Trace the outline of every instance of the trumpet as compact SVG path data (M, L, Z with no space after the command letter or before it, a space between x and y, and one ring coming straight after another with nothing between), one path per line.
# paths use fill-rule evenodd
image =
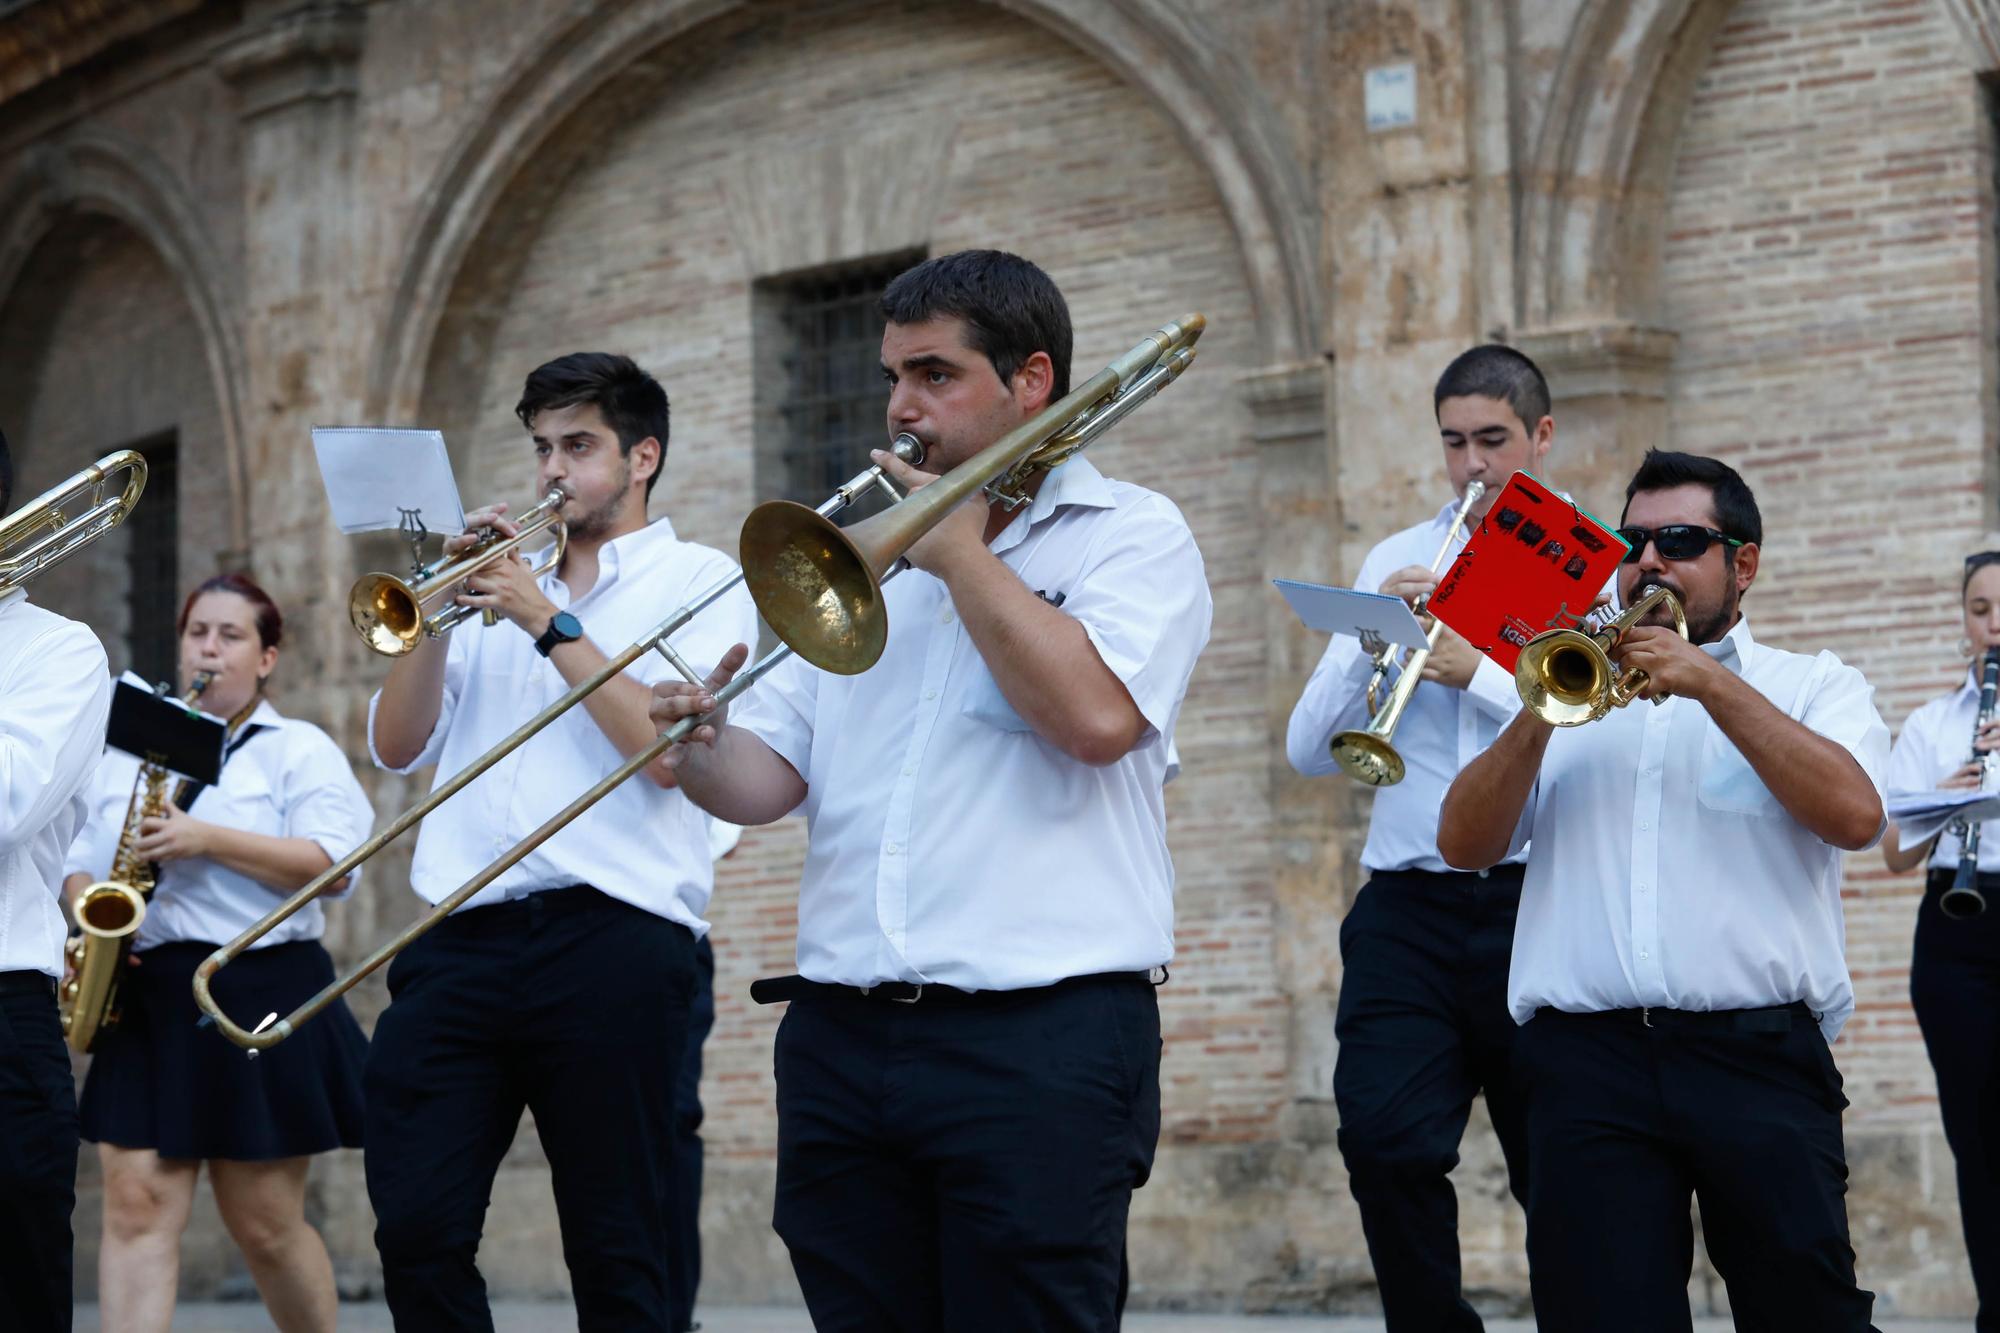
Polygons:
M114 528L130 515L145 487L148 471L146 460L137 451L125 450L107 455L21 506L14 514L0 520L0 596L10 593ZM105 496L108 483L122 473L126 477L116 496ZM66 509L79 501L88 506L72 516Z
M713 692L720 710L794 652L824 669L853 675L873 664L886 644L887 621L880 588L905 551L974 492L989 487L1018 503L1033 472L1066 460L1186 371L1206 320L1192 313L1158 330L1083 384L962 465L908 496L898 492L878 466L859 474L816 509L782 500L759 506L746 520L741 539L742 571L706 590L404 813L197 966L193 982L195 1003L229 1040L255 1053L275 1045L473 897L607 794L709 721L713 714L684 718L594 784L394 938L284 1017L270 1014L250 1030L222 1013L210 990L216 972L514 750L649 651L658 651L687 681L703 682L666 640L742 581L782 643ZM847 530L834 525L831 516L873 488L897 497L891 508ZM912 437L898 437L895 451L906 459L922 446Z
M1953 829L1960 837L1960 853L1952 885L1940 896L1939 908L1947 917L1965 919L1983 914L1988 906L1978 886L1978 865L1982 825L1979 821L1953 820ZM1983 656L1980 701L1973 729L1974 746L1970 761L1981 765L1983 780L1992 768L1992 755L1976 748L1980 733L1993 717L1996 709L1996 691L2000 691L2000 648L1989 648Z
M1392 745L1392 736L1421 677L1421 671L1440 634L1443 625L1434 618L1424 648L1413 651L1384 704L1377 709L1377 692L1395 658L1396 646L1390 643L1377 652L1365 695L1372 719L1364 729L1348 729L1335 735L1330 744L1331 755L1349 776L1374 787L1398 784L1406 774L1406 763ZM1477 480L1467 482L1463 498L1430 569L1434 574L1443 564L1453 542L1466 523L1472 508L1484 494L1485 484Z
M1656 605L1665 604L1683 640L1688 637L1684 611L1678 599L1666 588L1655 584L1643 597L1613 621L1590 635L1576 629L1552 629L1533 636L1518 657L1515 670L1517 689L1525 707L1544 721L1559 727L1578 726L1605 716L1611 709L1630 703L1650 678L1636 667L1619 674L1609 658L1621 639ZM1668 696L1657 694L1651 697L1657 706Z
M465 579L496 561L508 558L547 529L554 533L545 561L533 570L537 577L559 563L566 546L566 529L559 512L569 496L556 484L538 504L522 515L516 536L504 539L498 531L490 528L477 544L457 557L426 565L419 560L408 579L382 571L366 574L351 587L348 605L351 622L371 649L386 656L400 656L412 651L424 637L439 638L467 617L479 613L488 628L497 622L495 613L449 603ZM439 602L446 603L441 610L427 613L426 607Z

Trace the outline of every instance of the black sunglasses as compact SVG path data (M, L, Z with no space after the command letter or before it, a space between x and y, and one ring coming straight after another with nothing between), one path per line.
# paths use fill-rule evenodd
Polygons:
M1622 562L1637 563L1650 540L1664 559L1676 561L1694 560L1704 554L1713 542L1720 541L1732 548L1744 545L1743 541L1730 537L1715 529L1699 525L1673 524L1654 529L1627 526L1617 529L1618 535L1631 545Z

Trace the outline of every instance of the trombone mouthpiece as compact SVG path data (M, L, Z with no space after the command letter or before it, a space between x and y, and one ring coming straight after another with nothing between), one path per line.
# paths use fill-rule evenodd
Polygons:
M890 452L901 461L911 466L921 466L927 453L927 449L923 442L909 432L902 432L895 437L890 446Z

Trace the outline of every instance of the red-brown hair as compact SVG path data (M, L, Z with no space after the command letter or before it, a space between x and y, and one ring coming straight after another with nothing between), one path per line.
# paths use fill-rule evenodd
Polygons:
M283 628L283 616L276 603L262 587L245 575L238 573L226 573L212 576L195 587L184 602L177 621L177 633L184 633L194 604L204 594L217 591L233 593L248 601L255 610L255 624L262 648L272 648L280 645Z

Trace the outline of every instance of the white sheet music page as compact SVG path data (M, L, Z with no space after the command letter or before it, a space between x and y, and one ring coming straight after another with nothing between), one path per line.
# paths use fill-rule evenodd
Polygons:
M312 439L336 525L347 534L403 527L409 514L432 534L451 535L464 529L464 512L441 431L423 429L364 427L314 427Z

